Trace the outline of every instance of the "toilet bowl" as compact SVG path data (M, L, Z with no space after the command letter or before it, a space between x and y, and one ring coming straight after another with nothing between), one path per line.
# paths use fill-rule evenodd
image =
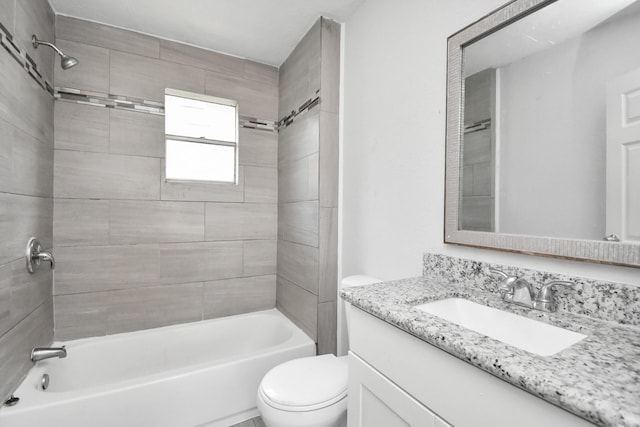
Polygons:
M266 427L347 427L347 391L348 377L347 356L337 357L331 354L296 359L280 364L267 373L260 384L257 395L257 406ZM368 285L382 281L369 276L358 275L345 278L342 282L343 287ZM347 331L349 322L348 314L350 307L345 303Z
M258 392L258 409L267 427L346 427L347 391L347 382L348 376L346 356L336 357L331 354L297 359L279 365L267 373L261 382Z

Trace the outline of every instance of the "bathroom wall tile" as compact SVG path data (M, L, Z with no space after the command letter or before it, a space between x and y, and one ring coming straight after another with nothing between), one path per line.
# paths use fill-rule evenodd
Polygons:
M275 275L266 275L264 276L246 277L234 279L211 281L205 282L204 287L203 313L205 319L220 317L268 309L275 307L276 280Z
M320 89L320 70L321 48L320 38L321 24L321 20L319 18L299 43L283 64L279 67L279 90L280 96L278 117L282 118L293 110L297 110L298 107L308 99L315 96L316 91Z
M463 162L464 166L475 164L484 164L492 162L492 143L490 135L486 132L471 132L466 135L467 144L464 150L464 155Z
M67 199L56 198L54 202L53 229L53 247L64 246L109 245L109 201L103 200Z
M110 152L116 154L122 154L164 158L165 154L164 116L149 114L132 111L109 109L110 122L109 131Z
M110 72L110 93L160 102L164 102L165 87L198 93L204 93L204 71L199 69L174 63L116 51L111 51Z
M339 120L338 115L333 113L321 112L320 117L320 145L319 168L319 198L321 207L338 207L338 188L339 166Z
M244 166L245 180L245 188L244 201L248 203L277 203L278 199L278 195L277 186L278 182L277 177L278 173L277 168L270 168L250 166Z
M170 285L119 290L108 292L107 334L133 331L202 320L202 299L203 287L202 283L188 283L190 284Z
M278 133L268 131L244 128L240 128L239 133L239 163L242 165L247 165L273 167L277 167L278 139Z
M205 226L205 240L209 241L216 240L240 240L263 239L275 239L277 232L277 205L273 204L227 203L206 203Z
M0 191L17 194L48 197L52 197L53 187L53 150L50 144L44 144L22 131L14 127L4 120L0 119Z
M12 278L11 283L11 323L15 325L30 314L41 305L51 301L53 272L50 267L49 263L41 263L40 268L32 274L26 270L24 259L20 259L11 263Z
M18 130L14 135L19 137L13 140L12 161L12 191L16 193L30 195L46 197L52 197L53 193L53 172L54 168L53 161L53 150L51 145L45 145Z
M0 266L0 336L4 335L9 330L32 313L42 304L49 303L51 299L52 273L47 264L33 274L28 273L23 257L10 263Z
M278 240L278 246L277 259L278 275L287 280L294 283L315 295L318 295L318 249L311 247L294 243Z
M107 334L107 312L108 292L91 292L86 293L67 295L60 295L54 296L54 305L55 341L66 340L97 336L102 336Z
M70 88L100 92L101 93L109 93L109 74L110 52L108 49L58 38L55 43L63 52L78 59L79 63L71 69L63 70L57 63L54 69L55 81L55 86Z
M160 244L160 250L159 283L165 284L197 282L238 277L242 276L243 258L243 242L193 242L188 243Z
M320 114L318 108L314 108L303 115L298 117L292 124L285 128L280 129L279 135L278 158L278 162L288 162L306 157L319 151L320 145Z
M46 77L49 82L53 81L54 58L58 60L53 50L47 47L42 47L34 48L32 45L32 35L36 35L38 39L50 42L55 42L54 25L55 15L47 0L31 0L29 1L17 1L15 11L15 27L14 36L15 40L19 46L26 50L28 55L35 61L40 72Z
M0 396L8 397L34 364L28 359L32 348L51 344L53 337L53 308L51 302L39 306L36 310L15 326L0 338L0 378L4 379L0 383Z
M218 73L240 76L244 73L244 60L240 58L188 45L166 40L160 40L160 59L185 65L193 66Z
M12 185L11 183L12 179L12 158L13 142L17 137L17 129L5 120L0 118L0 192L10 192Z
M58 38L101 47L155 58L159 57L159 49L160 44L158 39L139 33L79 19L58 15L56 23L56 35Z
M109 149L109 110L105 108L62 101L59 101L54 104L55 148L59 149L108 153Z
M56 265L54 295L59 295L122 289L157 284L159 276L159 250L158 245L150 245L91 246L64 247L55 247Z
M161 200L191 201L230 202L242 202L244 199L244 167L240 166L238 176L238 184L207 182L183 181L167 181L165 177L165 163L163 159L161 162Z
M205 71L205 94L239 101L239 114L255 118L274 121L278 120L277 114L278 102L278 92L276 87L271 87L256 81L233 76Z
M320 302L335 301L337 297L338 274L337 270L338 260L338 208L320 208L319 225L319 291L318 293Z
M323 17L321 21L321 110L338 114L339 108L340 68L340 36L341 28L339 23Z
M19 259L23 259L26 246L30 237L36 236L46 250L52 247L52 237L53 205L52 199L48 198L25 196L4 193L0 193L0 236L4 236L0 245L0 265Z
M9 32L13 34L15 29L14 24L15 8L16 4L16 0L0 0L0 22Z
M160 160L152 158L69 151L56 150L54 173L55 184L54 195L58 198L127 199L158 200L160 188Z
M319 188L319 175L318 171L319 163L319 157L317 153L301 159L279 163L278 184L278 199L280 203L309 200L317 200Z
M494 200L486 195L481 197L466 197L462 198L461 207L461 214L459 220L461 225L464 225L464 229L469 230L486 230L492 224L493 218L492 212L494 204Z
M52 144L53 138L53 98L38 85L13 58L11 55L3 53L0 57L0 97L3 101L0 105L0 117L31 136L46 144Z
M337 350L337 301L331 301L318 304L318 336L317 340L318 344L318 354L336 354Z
M318 217L319 219L318 201L306 201L302 202L283 203L279 204L278 219L278 237L280 239L309 246L318 247L319 242L318 235Z
M277 240L246 240L244 243L243 276L252 276L270 274L276 274L277 248Z
M248 79L257 81L267 85L278 87L279 72L278 67L273 66L249 60L244 60L244 77Z
M276 307L314 340L317 340L318 311L317 296L277 275L276 303Z
M153 243L160 242L179 242L200 241L204 240L204 203L200 202L111 201L109 212L109 235L111 244Z
M0 337L13 326L11 319L11 286L13 275L11 263L0 266Z

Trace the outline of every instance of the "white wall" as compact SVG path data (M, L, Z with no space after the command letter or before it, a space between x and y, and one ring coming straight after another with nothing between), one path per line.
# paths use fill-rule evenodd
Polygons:
M422 271L422 254L426 251L600 279L640 284L640 270L461 247L443 244L446 77L446 40L448 36L502 5L505 0L405 0L394 2L386 0L366 0L345 24L344 92L342 220L342 276L358 273L366 273L385 279L394 279L419 275Z

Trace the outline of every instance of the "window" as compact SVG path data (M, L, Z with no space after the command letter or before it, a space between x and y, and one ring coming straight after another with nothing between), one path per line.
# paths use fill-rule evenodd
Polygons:
M238 114L236 101L181 91L167 88L165 92L165 129L166 151L166 179L171 180L186 180L211 181L237 183L238 157Z

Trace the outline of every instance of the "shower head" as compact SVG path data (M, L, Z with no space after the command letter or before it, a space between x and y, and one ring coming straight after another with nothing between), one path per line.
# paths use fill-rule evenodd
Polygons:
M62 55L61 62L61 67L64 71L78 64L79 60L74 57L73 57L66 55Z
M80 62L76 58L69 56L65 54L58 48L53 44L49 42L38 40L34 34L32 37L32 44L35 49L40 45L44 45L52 48L61 56L61 60L60 64L62 69L66 70L78 64Z

